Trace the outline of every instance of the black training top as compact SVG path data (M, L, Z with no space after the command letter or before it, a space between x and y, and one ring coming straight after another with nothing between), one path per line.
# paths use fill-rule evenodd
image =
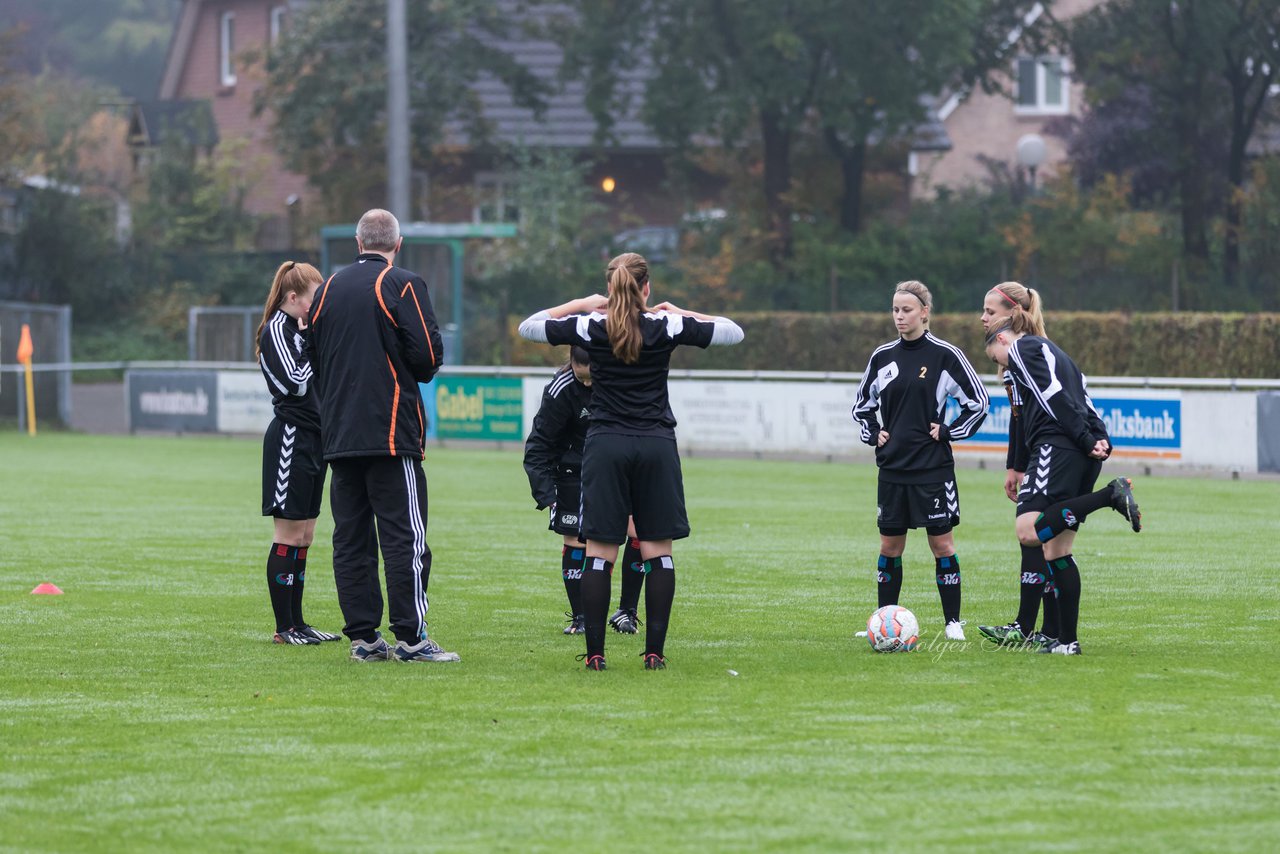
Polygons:
M592 400L592 387L578 381L571 367L566 366L558 372L544 389L540 407L533 420L532 428L525 445L524 465L538 510L556 503L556 481L563 477L579 477L583 450Z
M989 400L986 390L974 369L959 349L927 332L912 342L901 338L883 345L873 352L857 392L853 413L862 441L874 447L881 428L890 434L885 446L876 448L876 459L883 482L907 484L937 482L953 475L954 463L950 442L972 436L986 417ZM962 409L958 417L949 425L943 422L947 397L955 399ZM938 441L929 433L932 422L940 425Z
M431 380L443 363L442 340L424 279L412 272L392 265L380 254L366 252L331 277L318 292L309 315L309 339L316 382L320 395L321 427L325 460L363 456L423 456L424 416L418 385Z
M320 415L313 383L312 368L306 344L307 332L298 328L297 321L282 310L278 310L266 321L259 338L259 363L271 395L275 416L285 423L318 432L320 428Z
M1048 338L1026 335L1015 340L1009 350L1009 371L1022 396L1021 415L1026 448L1034 448L1046 444L1090 453L1098 439L1109 439L1105 425L1087 393L1087 380L1071 358Z
M643 313L640 318L642 345L638 361L629 365L613 355L604 315L596 313L545 320L545 340L551 344L580 345L589 352L593 385L593 400L588 434L609 433L674 437L675 418L669 404L667 381L671 354L677 346L688 345L706 348L712 344L716 323L670 313Z

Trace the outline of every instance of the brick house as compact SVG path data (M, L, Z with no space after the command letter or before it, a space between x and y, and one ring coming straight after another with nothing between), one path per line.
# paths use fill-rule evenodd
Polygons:
M184 0L168 51L159 90L160 101L208 101L221 143L240 139L258 177L245 203L248 210L264 219L257 242L262 249L287 249L299 236L290 222L297 205L312 206L318 202L305 177L285 170L270 141L270 116L253 116L254 93L264 84L262 68L248 67L241 57L287 36L291 16L303 13L306 3L299 0ZM634 115L620 118L607 148L594 144L595 122L585 106L582 82L559 83L557 77L563 53L554 42L525 36L498 44L551 86L552 93L541 116L516 105L506 86L496 79L482 79L473 86L493 131L488 141L572 150L591 162L588 180L606 207L608 220L617 227L640 223L673 224L688 205L669 185L664 160L665 148ZM455 128L447 145L453 155L428 176L432 192L430 219L438 221L504 222L516 216L506 192L512 178L495 165L491 155L477 153L462 130ZM527 14L551 14L543 7L533 7ZM638 79L629 82L638 89L643 83Z
M1034 56L1017 50L1021 29L1010 32L1009 45L1013 48L1009 71L1001 82L1003 87L1014 93L1014 99L976 89L946 93L937 99L934 115L944 130L950 145L915 146L909 155L908 170L913 198L933 198L941 188L958 189L983 186L991 176L991 168L1007 168L1012 175L1018 172L1017 148L1020 138L1035 134L1045 142L1045 156L1035 178L1050 177L1067 157L1064 139L1045 132L1048 123L1066 116L1081 117L1084 98L1084 88L1072 79L1070 57L1057 54ZM1055 0L1052 12L1058 20L1069 20L1099 5L1102 0ZM1045 13L1038 3L1024 19L1029 26Z

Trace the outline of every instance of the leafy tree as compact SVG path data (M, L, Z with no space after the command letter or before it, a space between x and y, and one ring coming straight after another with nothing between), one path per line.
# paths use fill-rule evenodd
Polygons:
M1104 120L1122 110L1125 102L1149 105L1149 119L1144 120L1148 145L1171 152L1171 170L1177 190L1184 253L1204 265L1210 257L1209 230L1219 197L1226 199L1226 234L1223 257L1226 280L1234 284L1239 266L1239 233L1242 217L1242 191L1246 176L1245 151L1266 105L1280 65L1280 0L1115 0L1080 17L1068 30L1079 76L1085 83L1095 112L1101 111ZM1225 193L1219 196L1215 189L1225 183Z
M28 154L37 140L31 124L32 106L26 94L29 87L29 77L19 71L12 61L14 45L22 38L22 32L19 28L0 32L0 182L19 160Z
M384 0L331 0L302 7L287 38L281 39L266 56L266 83L256 107L272 115L276 145L288 167L308 177L334 207L348 212L361 206L384 180L386 94ZM488 128L471 84L489 74L508 84L518 105L539 107L542 84L519 62L494 43L512 30L506 8L485 0L435 0L429 4L409 4L408 40L411 159L416 169L425 170L433 161L433 149L445 141L450 124L465 134L473 145L487 137Z

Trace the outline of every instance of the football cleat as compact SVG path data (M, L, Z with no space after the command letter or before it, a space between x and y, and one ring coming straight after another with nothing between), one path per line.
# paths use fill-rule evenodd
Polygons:
M664 657L655 653L643 653L644 667L647 670L660 670L666 668L666 661Z
M307 624L303 624L295 629L295 631L318 642L329 642L341 640L341 635L326 632L317 629Z
M630 610L619 609L609 618L609 624L616 632L626 634L636 634L641 623L638 619L636 611Z
M1023 645L1028 651L1038 652L1042 649L1050 645L1057 643L1057 639L1049 637L1042 632L1034 632L1028 637Z
M566 611L566 615L569 624L563 630L563 634L568 635L581 634L585 632L585 617L582 615L573 615Z
M391 653L391 649L384 639L379 634L373 642L367 642L360 640L353 640L351 644L351 660L360 662L381 661L389 660Z
M460 657L457 653L445 651L435 642L428 637L424 637L416 644L410 645L403 641L398 641L392 655L396 661L407 663L420 662L453 662L460 661Z
M1001 646L1022 644L1026 641L1026 637L1019 624L1015 621L1003 626L979 626L979 632L986 638Z
M1129 521L1134 532L1141 532L1141 514L1132 490L1132 481L1125 477L1119 477L1112 480L1109 484L1111 492L1111 507L1121 514L1125 519Z
M588 655L584 654L577 656L577 660L581 660L585 659L585 669L589 671L602 671L607 669L606 663L603 655L599 654Z
M1046 654L1075 655L1082 655L1078 642L1062 643L1057 641L1053 641L1036 651L1037 653Z
M966 640L963 627L967 622L953 620L948 622L945 628L945 636L948 640L957 641L962 641Z
M320 640L311 637L303 633L296 629L290 628L275 632L271 641L276 644L297 645L312 645L320 643Z

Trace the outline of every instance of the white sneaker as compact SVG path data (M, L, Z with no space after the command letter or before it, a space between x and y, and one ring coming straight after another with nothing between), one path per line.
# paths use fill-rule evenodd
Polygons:
M958 641L962 641L966 640L962 627L966 624L966 621L950 621L945 628L945 635L948 640Z

